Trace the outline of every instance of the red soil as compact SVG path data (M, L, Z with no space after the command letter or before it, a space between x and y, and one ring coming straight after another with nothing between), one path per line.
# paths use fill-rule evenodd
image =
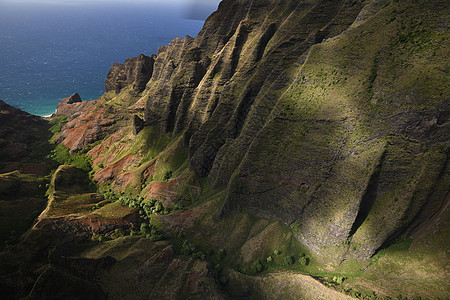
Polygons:
M116 163L109 165L95 174L94 179L99 182L104 182L115 178L122 172L124 168L133 157L133 155L132 154L128 154L118 161Z

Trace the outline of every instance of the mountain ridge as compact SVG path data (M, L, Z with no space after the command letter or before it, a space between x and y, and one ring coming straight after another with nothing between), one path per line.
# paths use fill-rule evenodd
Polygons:
M101 271L106 279L96 282L110 298L110 289L123 293L111 284L114 272L124 271L122 279L137 278L127 263L136 248L141 263L151 258L169 268L163 272L158 265L145 264L138 269L152 277L147 283L159 288L150 292L133 283L137 293L173 297L204 295L211 297L277 296L278 290L257 288L287 279L286 295L314 298L311 294L297 290L296 279L310 287L316 286L324 299L334 299L327 286L360 299L391 297L404 293L409 297L445 297L445 268L438 260L448 260L445 240L448 236L449 136L448 76L442 63L448 49L445 17L450 8L445 1L397 1L379 0L305 1L223 0L196 37L177 38L150 56L141 55L112 66L105 81L106 94L84 105L66 103L67 119L53 139L69 148L71 153L84 152L92 161L91 176L99 188L99 194L66 195L54 190L57 208L76 202L57 219L62 231L73 232L83 223L86 227L78 238L108 240L81 253L61 253L64 258L74 254L96 260L111 254L117 261L111 274ZM317 277L325 284L312 283L289 273L286 267ZM137 211L138 221L121 220L131 211L119 207L119 202ZM406 272L425 287L421 290L409 282ZM124 235L126 231L137 232L141 226L142 238ZM420 273L425 266L433 270L433 280L427 277L431 272ZM173 275L181 270L188 274L189 280ZM171 294L168 289L173 279L177 291ZM75 221L74 215L96 221ZM41 220L44 227L50 216L43 214ZM166 234L169 241L156 241ZM63 176L64 167L53 176ZM63 264L63 268L70 273L74 270ZM266 268L270 274L257 275ZM426 244L436 252L429 254ZM92 204L92 214L85 210ZM69 177L76 171L67 171Z
M306 190L305 206L293 203L284 205L286 212L280 215L262 208L261 204L246 204L253 195L238 192L239 178L231 175L241 168L244 156L259 137L265 143L269 123L295 122L314 122L314 117L296 119L282 115L289 104L282 104L283 98L294 89L310 82L301 70L310 59L313 44L326 45L339 43L339 38L331 38L345 30L344 37L348 35L376 19L377 15L389 15L388 10L378 8L389 5L389 1L360 2L356 1L324 1L296 4L286 1L283 8L277 5L275 10L267 3L261 2L258 11L246 1L235 3L224 1L219 10L208 19L197 38L176 39L152 58L154 71L151 78L144 76L137 81L149 80L141 98L138 102L148 101L142 115L142 103L136 113L146 126L154 126L164 133L170 132L175 137L182 133L184 145L189 148L189 165L199 177L207 176L213 188L227 188L227 200L220 215L235 207L245 207L260 216L282 220L287 226L294 223L304 212L308 214L308 206L321 197L315 194L325 192L316 181L303 176L298 179L292 177L293 171L275 176L273 184L267 182L268 176L262 174L261 191L274 189L279 193L293 192L291 187L275 187L279 183L300 182L291 186L299 191ZM372 178L376 179L375 166L383 166L390 143L378 137L370 138L365 145L377 153L365 163L373 166L362 182L351 182L362 200L354 202L346 221L329 226L346 227L338 241L334 240L334 245L347 241L354 233L366 212L358 209L358 203L367 208L373 200L363 200L370 193ZM353 135L351 127L361 126L354 114L342 114L334 104L327 104L334 112L324 112L323 119L318 119L316 124L326 124L331 129L340 127L347 139ZM433 138L445 143L448 127L431 123L434 118L432 114L427 117L421 112L406 112L398 111L399 115L407 113L406 122L421 122L439 135ZM335 141L340 144L334 154L327 149L317 163L327 162L331 168L344 158L341 153L345 151L352 153L361 146L350 145L345 140ZM378 54L374 57L368 87L359 93L374 103L380 92L376 91L380 76L377 69ZM428 133L417 131L407 123L403 127L413 134L412 138L426 141ZM228 27L221 27L222 35L214 35L214 41L207 35L226 19ZM378 134L386 138L393 132L403 131L400 127L389 129L385 125ZM373 244L373 248L361 257L370 257L384 242L380 241ZM301 71L292 77L287 74L287 65ZM205 43L213 45L210 51L212 58L206 53ZM130 73L127 83L136 82L136 77ZM310 236L319 237L311 231L319 229L305 228ZM318 171L327 179L333 173ZM302 240L314 248L318 246L310 241ZM344 180L356 180L343 173ZM288 37L284 36L289 28L294 29ZM274 16L287 16L276 22ZM390 225L394 228L404 226L397 223ZM354 104L341 102L353 109ZM256 154L263 147L255 146ZM437 116L438 120L446 110L443 106L443 112ZM446 154L441 155L441 163L445 166L443 159ZM142 61L146 57L141 55L137 59ZM431 121L417 121L431 117ZM285 161L283 165L287 166L293 162ZM266 4L269 13L263 13ZM375 122L368 117L365 122ZM302 144L293 149L302 149ZM321 248L332 246L326 243ZM108 77L106 85L111 85ZM393 47L387 43L386 48Z

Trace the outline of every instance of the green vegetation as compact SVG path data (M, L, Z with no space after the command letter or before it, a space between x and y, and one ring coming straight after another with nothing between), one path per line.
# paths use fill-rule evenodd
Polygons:
M244 270L244 273L249 273L247 274L254 275L263 271L264 267L260 260L256 260L251 264L250 269L246 272L246 270Z
M134 196L122 194L121 195L117 195L110 189L102 192L103 197L108 200L112 202L118 202L125 206L133 208L138 209L139 215L147 219L153 214L157 213L162 214L166 214L171 213L172 209L168 207L164 207L162 203L154 199L146 200L140 196Z
M52 143L56 140L60 133L64 124L68 122L68 118L67 116L63 116L61 117L56 117L51 119L49 123L53 126L48 130L54 135L50 138L50 142L52 142Z
M124 206L136 209L138 212L140 220L140 226L137 227L136 230L131 231L131 235L135 236L140 235L152 241L157 241L165 239L166 237L158 228L158 226L152 224L152 218L151 218L153 214L168 214L172 211L169 207L164 207L162 203L154 199L146 200L139 196L136 197L128 195L118 195L114 194L111 190L107 190L101 193L105 199L113 203L117 202Z
M164 181L168 181L172 176L172 172L173 171L169 170L165 172L164 175L163 179Z
M342 284L343 280L344 282L345 277L341 276L333 276L333 281L337 283L338 284Z
M52 152L51 157L56 161L61 164L72 165L84 171L89 172L92 167L92 163L90 158L85 154L78 153L71 155L68 148L62 144L58 144Z
M180 254L186 256L191 256L196 259L206 260L206 254L202 251L197 249L196 247L185 240L182 245L181 247Z
M290 256L291 255L286 255L284 258L284 262L287 266L291 265L295 263L295 261L294 257Z
M203 102L209 94L201 88L210 84L206 77L189 108L189 93L184 94L176 118L185 104L194 117L183 120L193 132L161 133L156 127L146 126L135 136L128 118L121 114L119 130L103 141L74 154L62 145L56 145L51 157L59 163L72 165L88 172L91 168L90 149L96 163L91 174L97 172L104 200L92 193L75 194L72 186L52 194L53 199L48 212L53 218L62 216L113 219L118 215L139 215L127 228L92 235L93 250L108 256L112 252L131 252L135 260L145 256L145 261L159 260L148 268L165 276L180 270L185 281L189 270L197 264L205 265L213 273L216 283L227 289L231 281L240 279L246 296L268 282L270 277L287 278L308 274L330 288L360 299L379 299L397 294L410 296L440 293L441 284L448 280L442 262L446 261L446 232L433 233L449 226L428 224L421 236L400 240L381 250L390 239L418 220L417 211L426 214L439 206L439 202L427 203L437 192L446 194L448 182L437 177L444 176L447 150L445 141L437 146L427 139L443 128L441 114L445 107L436 108L446 93L446 75L441 65L445 50L442 29L426 15L432 13L417 5L431 5L423 1L395 1L384 1L380 7L367 7L366 14L343 34L316 44L300 59L289 55L291 44L308 36L289 37L278 50L277 39L284 39L282 31L277 32L262 55L280 53L284 61L295 61L280 78L286 79L286 88L278 79L247 98L240 94L242 90L258 87L262 68L255 66L251 72L245 72L245 62L252 62L249 54L226 48L212 80L217 98L201 110L212 114L197 113L195 101ZM161 101L158 106L171 108L173 98L151 99L151 92L165 85L152 81L140 96L127 87L118 94L111 92L103 96L101 105L112 118L116 112L127 111L137 101ZM239 72L255 75L240 79L237 72L227 91L221 86L226 77L221 71L227 51L236 55ZM192 77L187 69L179 67L171 81L174 98ZM321 23L322 33L333 32L348 7L343 8L329 27ZM169 255L154 257L144 251L156 244L166 248ZM68 120L55 118L50 129L55 138ZM213 169L209 175L199 179L192 169L205 167ZM7 229L3 235L9 244L17 240L17 231ZM224 131L215 125L216 114L230 121ZM196 131L197 120L208 135L204 142ZM255 42L259 36L251 30L241 37ZM286 31L296 18L291 17L280 26ZM228 119L222 106L237 115ZM181 268L167 266L174 257ZM167 113L156 108L153 112L158 118ZM251 52L252 44L243 44L243 52ZM273 12L281 9L281 4L266 16L270 22ZM247 108L245 102L254 96L256 100ZM334 1L324 1L324 7L335 5ZM428 248L438 244L431 256ZM355 11L362 2L353 1ZM234 108L236 98L243 101ZM436 12L443 20L444 12ZM239 28L246 30L246 21ZM165 129L174 125L163 123ZM161 53L169 59L169 52ZM157 277L153 282L164 282ZM187 140L191 135L197 139Z
M302 266L307 266L309 263L309 258L303 253L301 253L299 258L298 261Z
M293 223L292 223L290 227L291 227L293 231L297 232L302 223L300 219L297 220Z

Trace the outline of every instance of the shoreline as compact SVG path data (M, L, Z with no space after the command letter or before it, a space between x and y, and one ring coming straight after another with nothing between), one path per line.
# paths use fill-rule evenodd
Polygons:
M43 118L50 118L55 112L56 114L56 110L54 113L48 115L40 116Z

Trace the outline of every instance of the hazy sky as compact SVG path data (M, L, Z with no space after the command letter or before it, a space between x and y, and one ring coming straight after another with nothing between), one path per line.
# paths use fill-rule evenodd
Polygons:
M90 7L107 6L109 7L117 5L125 5L129 6L136 5L144 5L149 6L153 5L158 6L171 6L174 10L174 14L182 17L202 20L209 16L212 12L216 10L220 0L140 0L0 0L0 10L2 5L5 6L25 7L30 5L35 6L47 7L51 6L56 7Z
M94 4L102 3L100 4L126 3L141 3L145 4L154 3L161 3L161 0L0 0L0 3L11 3L15 4L22 3L41 3L45 4L66 5ZM164 0L165 3L183 4L193 4L212 5L210 4L216 5L220 1L210 0Z

